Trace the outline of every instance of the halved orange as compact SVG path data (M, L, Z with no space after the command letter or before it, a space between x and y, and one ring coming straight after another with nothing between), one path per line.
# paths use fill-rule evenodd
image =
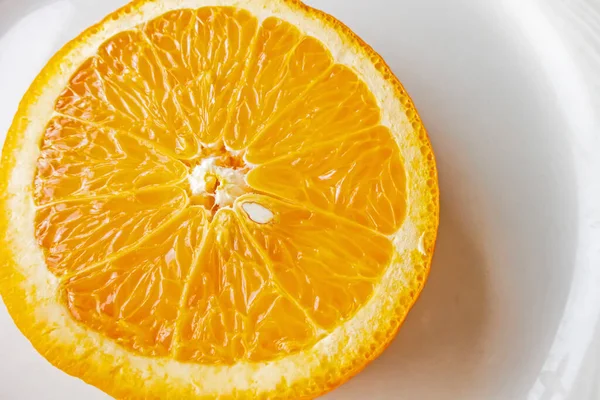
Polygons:
M295 0L139 0L112 14L65 46L44 68L23 99L3 149L0 183L0 292L17 326L53 365L120 398L140 399L159 398L312 398L332 389L359 371L389 344L424 285L432 255L438 223L438 185L433 154L425 131L409 97L382 59L340 22Z

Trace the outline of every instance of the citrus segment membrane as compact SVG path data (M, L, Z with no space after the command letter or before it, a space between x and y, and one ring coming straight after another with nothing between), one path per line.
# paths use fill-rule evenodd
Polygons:
M144 355L153 356L165 356L169 354L173 340L185 281L190 267L194 264L207 224L206 210L201 207L188 207L166 226L149 236L134 250L123 256L67 278L62 285L63 295L68 308L74 318L89 327L100 332L124 346Z
M178 359L211 364L233 364L241 360L258 361L270 360L299 350L317 340L317 331L303 309L296 304L296 300L281 288L274 279L273 273L268 266L269 261L261 254L252 241L243 231L239 220L232 210L223 209L218 212L212 222L198 263L191 277L187 294L182 311L181 344L178 355Z
M389 264L392 252L392 245L386 237L342 219L267 197L258 195L245 195L239 199L236 211L248 232L263 253L272 270L273 277L284 291L297 300L300 305L319 326L329 330L337 326L355 313L370 296L376 283ZM274 213L273 219L269 223L255 222L248 213L245 204L257 204Z
M283 112L256 137L249 145L246 155L247 161L254 164L260 164L291 153L308 150L330 140L341 140L349 134L377 125L380 120L380 111L375 99L364 82L357 77L356 73L347 67L336 64L305 93L300 96L294 103Z
M324 144L308 148L301 152L296 152L258 166L249 172L247 179L249 185L258 190L335 214L386 234L390 234L396 231L404 220L405 214L406 180L397 145L387 127L377 126L345 138L339 138Z
M169 78L141 31L120 32L99 48L96 56L90 58L80 67L56 102L56 111L86 121L104 125L111 128L135 134L156 144L182 158L191 158L199 152L199 138L188 125L185 116L177 103L170 85Z
M351 318L371 298L395 251L388 235L397 231L406 216L406 180L399 148L389 129L379 125L382 113L372 92L350 67L334 63L331 53L321 42L281 19L270 17L261 22L249 12L231 7L207 7L196 10L177 10L111 37L77 70L55 104L56 115L44 133L34 186L37 205L36 236L51 272L62 277L62 298L74 319L136 353L148 356L167 356L178 361L219 365L272 361L310 348Z
M182 10L168 13L150 22L145 26L144 31L157 51L160 61L174 84L173 93L177 102L185 114L191 130L203 144L212 144L222 139L223 130L228 118L233 96L238 91L242 73L252 50L252 44L257 28L257 19L246 11L230 7L206 7L195 10Z
M34 184L34 199L39 205L76 198L108 195L161 185L174 184L186 178L187 169L184 164L160 152L131 136L106 127L92 125L65 117L55 117L49 123L43 136Z
M261 24L252 57L248 65L242 88L237 98L231 119L225 132L224 139L228 146L234 149L245 149L261 131L281 113L292 105L300 95L308 91L329 68L333 63L331 55L318 40L301 34L297 28L279 19L270 17Z
M64 202L43 207L38 212L36 218L36 235L39 245L44 251L48 268L55 274L71 273L88 267L131 247L173 217L187 205L187 196L183 189L171 188L142 191L132 194L113 197Z

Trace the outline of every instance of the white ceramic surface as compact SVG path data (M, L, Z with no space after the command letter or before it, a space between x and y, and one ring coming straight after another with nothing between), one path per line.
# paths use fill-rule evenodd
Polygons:
M600 2L595 0L315 0L308 2L340 18L383 55L412 96L429 131L437 155L442 196L440 236L430 279L421 297L395 341L384 354L355 379L325 397L329 400L390 399L449 400L459 399L600 400L600 163ZM67 40L121 4L123 0L0 0L0 144L25 89L49 57ZM0 400L107 399L106 395L50 366L17 331L4 307L0 305Z

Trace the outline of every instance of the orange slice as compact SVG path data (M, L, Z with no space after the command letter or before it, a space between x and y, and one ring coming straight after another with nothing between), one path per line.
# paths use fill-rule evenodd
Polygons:
M293 0L139 0L115 12L65 46L44 68L23 99L3 149L0 190L0 292L17 326L52 364L116 397L136 399L159 398L312 398L331 390L361 370L389 344L422 289L429 270L438 224L438 189L434 157L424 129L408 95L380 57L336 19Z

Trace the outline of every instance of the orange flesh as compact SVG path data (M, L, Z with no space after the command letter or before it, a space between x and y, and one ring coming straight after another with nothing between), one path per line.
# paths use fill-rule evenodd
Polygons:
M304 35L291 25L271 17L259 24L255 17L245 11L224 7L209 7L196 10L176 10L108 40L75 74L55 104L56 114L44 133L34 186L34 197L37 204L36 235L50 270L61 279L64 303L75 320L145 356L164 356L205 364L233 364L241 360L262 361L276 359L311 346L356 313L369 298L394 253L389 236L401 226L406 212L406 181L399 149L389 129L380 125L378 102L350 68L334 64L330 53L318 40ZM247 186L231 206L219 207L215 194L229 183L217 171L204 175L204 192L195 194L187 179L208 158L215 159L215 167L245 175ZM246 210L249 203L271 212L266 222Z

